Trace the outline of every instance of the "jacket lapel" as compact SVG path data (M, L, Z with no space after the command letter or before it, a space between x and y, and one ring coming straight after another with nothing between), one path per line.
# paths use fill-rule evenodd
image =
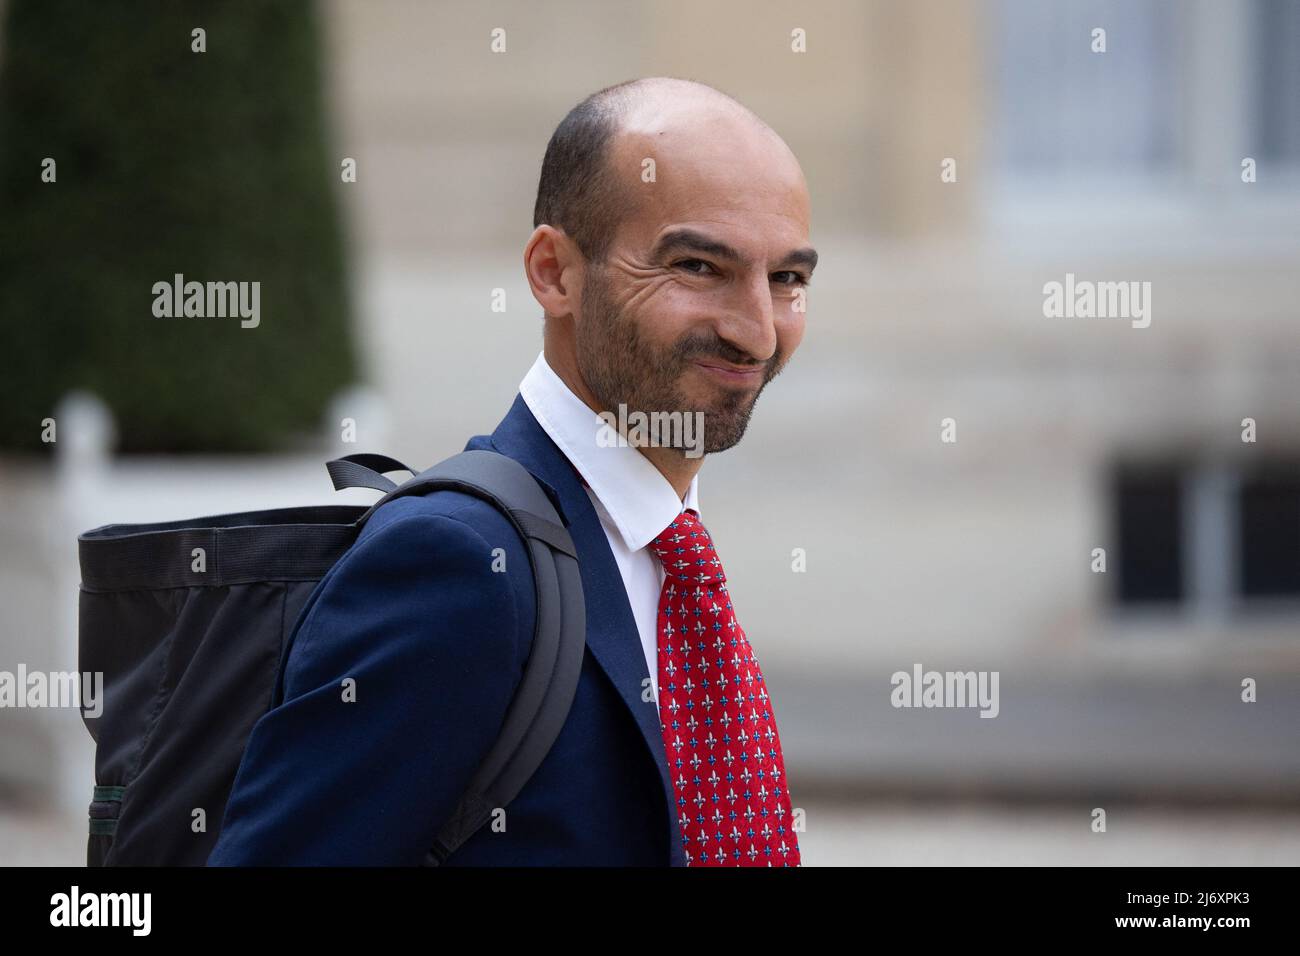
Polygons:
M685 865L676 810L676 801L655 702L641 700L649 676L640 638L619 571L599 519L571 464L534 418L521 395L517 395L509 411L491 436L472 437L465 449L489 448L518 461L546 486L559 505L577 549L586 610L587 648L611 681L633 719L658 768L668 808L671 865Z

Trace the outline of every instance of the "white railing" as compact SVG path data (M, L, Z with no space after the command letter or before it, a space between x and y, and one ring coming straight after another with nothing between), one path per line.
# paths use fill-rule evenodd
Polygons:
M0 628L0 669L16 673L20 663L29 672L78 672L78 534L110 523L144 523L231 512L317 504L370 503L378 493L365 489L334 492L323 463L326 459L360 451L382 451L388 447L388 413L378 394L361 387L339 395L327 415L329 437L320 441L320 450L271 455L115 456L116 430L112 414L100 399L86 392L70 393L56 406L53 465L0 461L0 484L5 500L0 549L0 595L5 611ZM94 745L75 706L0 712L0 786L54 801L60 811L84 815L94 784ZM356 421L356 443L345 442L339 423L346 417Z

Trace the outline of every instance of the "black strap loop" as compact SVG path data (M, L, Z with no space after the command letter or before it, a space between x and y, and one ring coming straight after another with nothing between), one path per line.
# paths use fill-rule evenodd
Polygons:
M357 453L326 462L326 467L334 486L335 490L359 487L371 488L387 493L396 488L397 484L382 473L403 470L415 475L415 471L397 460L384 455L369 453Z

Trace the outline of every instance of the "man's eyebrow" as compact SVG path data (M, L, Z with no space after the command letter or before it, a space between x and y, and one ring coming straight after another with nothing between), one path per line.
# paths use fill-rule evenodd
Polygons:
M743 259L740 253L729 245L692 229L683 228L671 230L664 234L656 243L652 252L652 258L657 259L674 250L692 251L727 259L738 261Z
M802 265L807 267L810 272L815 268L818 261L818 253L810 246L790 251L781 261L780 265Z
M673 229L666 233L656 242L651 255L652 259L660 259L675 250L690 251L734 261L743 261L744 257L735 249L726 243L689 228ZM811 271L817 265L818 255L814 249L807 247L790 251L781 261L781 265L804 265Z

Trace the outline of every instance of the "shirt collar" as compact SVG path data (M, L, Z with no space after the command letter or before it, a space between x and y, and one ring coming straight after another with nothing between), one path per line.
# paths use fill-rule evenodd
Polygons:
M640 451L628 444L597 445L597 433L604 423L562 380L540 353L520 385L520 394L538 422L578 471L609 516L629 550L640 550L658 535L687 507L698 512L697 488L698 474L692 478L684 499L679 499L671 484Z

